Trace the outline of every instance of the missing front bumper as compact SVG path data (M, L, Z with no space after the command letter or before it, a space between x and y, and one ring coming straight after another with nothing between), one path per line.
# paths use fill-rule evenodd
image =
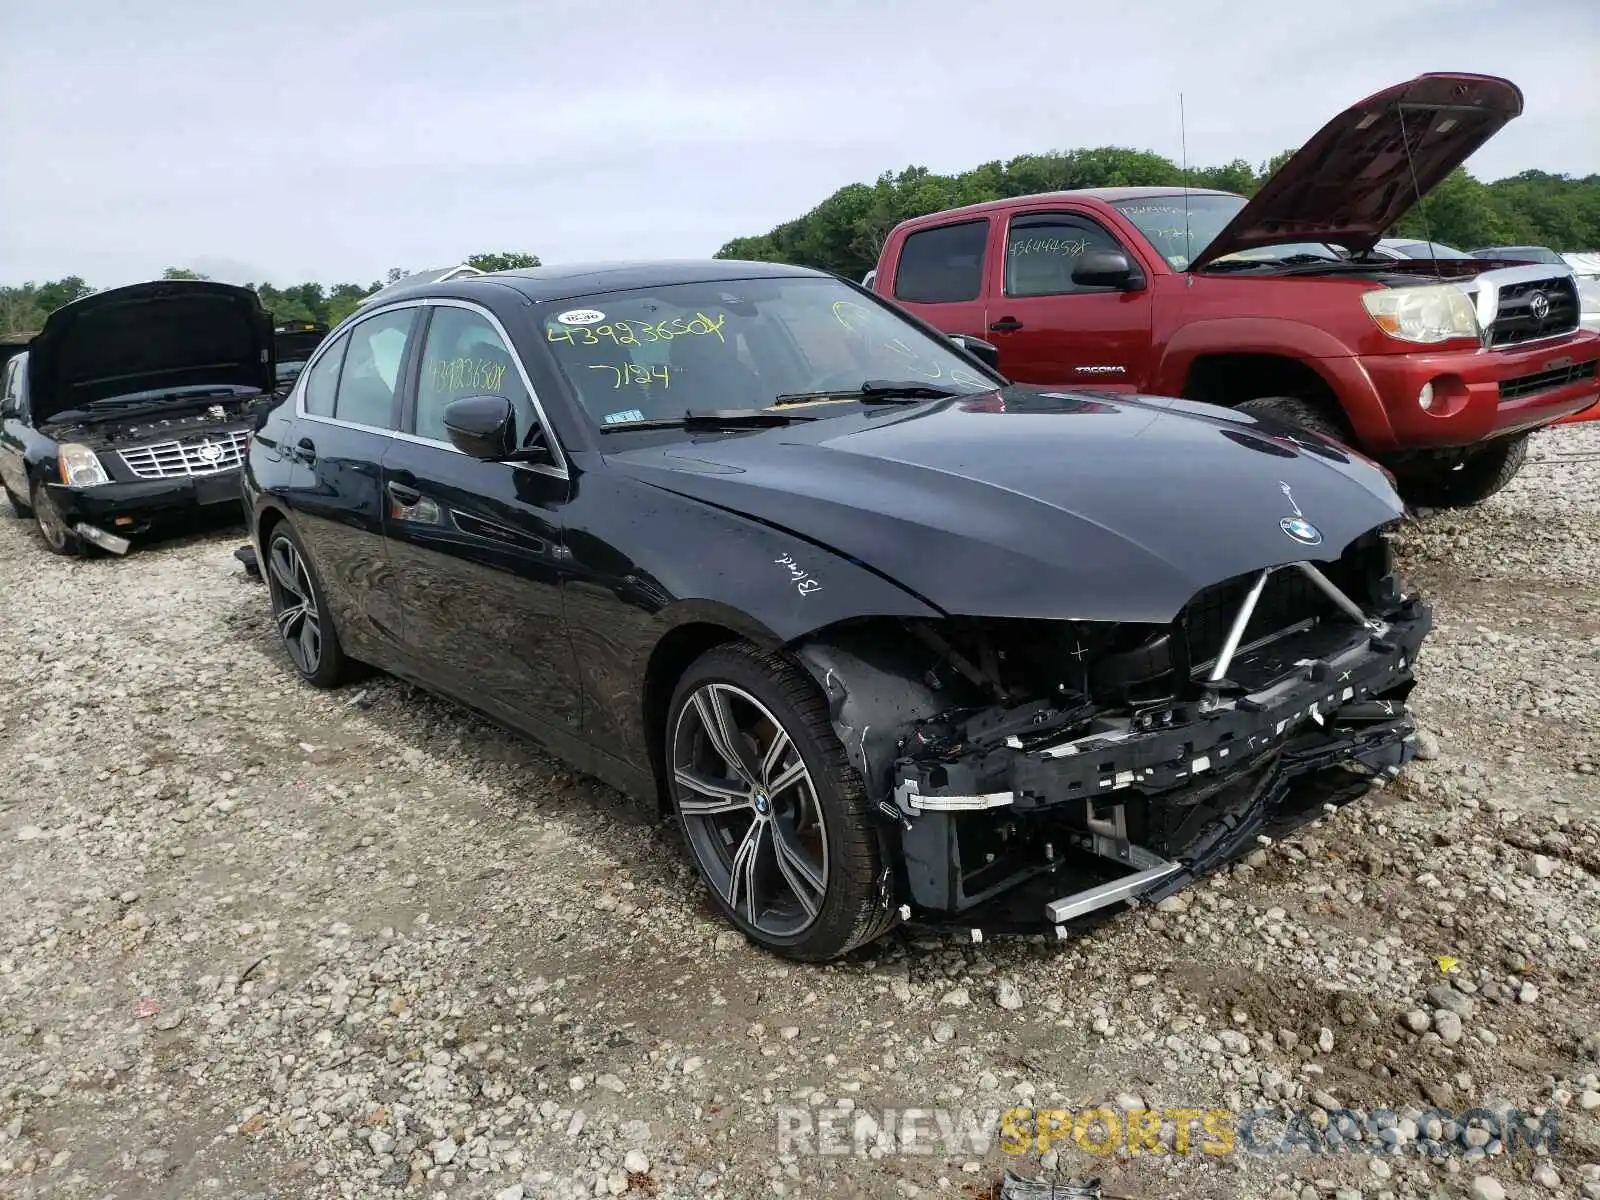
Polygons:
M1428 608L1413 598L1378 626L1350 627L1328 643L1328 653L1296 663L1291 673L1255 690L1136 717L1067 740L1027 748L1014 744L945 760L902 759L896 763L892 809L898 824L914 920L1017 931L1055 928L1133 900L1160 900L1249 849L1264 832L1279 835L1363 794L1375 776L1392 775L1414 755L1413 726L1405 707L1416 655L1432 623Z

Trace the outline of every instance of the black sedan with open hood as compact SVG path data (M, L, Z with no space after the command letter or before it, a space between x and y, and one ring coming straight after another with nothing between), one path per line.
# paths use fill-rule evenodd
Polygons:
M1180 399L1022 389L996 375L984 343L945 337L852 283L797 267L716 262L550 268L425 283L391 292L334 328L251 443L244 486L254 545L289 662L311 684L334 686L357 659L457 699L672 816L719 911L759 944L803 960L834 957L904 922L998 931L1057 931L1172 892L1255 844L1358 796L1414 753L1406 698L1430 613L1396 576L1385 531L1404 511L1383 469L1324 437Z
M90 545L125 554L131 538L164 519L239 504L240 468L255 415L270 402L274 384L273 329L253 290L215 282L181 280L143 283L93 294L52 312L25 352L6 364L0 410L0 479L15 514L34 517L48 548L71 555Z

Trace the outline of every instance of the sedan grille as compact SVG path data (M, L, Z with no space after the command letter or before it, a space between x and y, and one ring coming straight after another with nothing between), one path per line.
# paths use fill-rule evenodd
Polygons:
M139 478L155 479L213 474L240 467L246 451L249 435L247 430L234 430L191 441L171 441L146 445L120 451L119 455L126 466Z
M1302 571L1287 569L1275 571L1268 579L1239 644L1246 645L1339 615L1339 609ZM1259 574L1253 571L1197 592L1177 618L1193 671L1207 665L1219 655L1233 621ZM1371 591L1371 582L1382 572L1380 548L1357 542L1337 562L1315 564L1329 580L1355 602L1364 605Z
M1487 343L1490 348L1500 348L1572 332L1578 326L1580 310L1576 283L1573 276L1558 277L1505 284L1499 289L1497 314L1488 331Z

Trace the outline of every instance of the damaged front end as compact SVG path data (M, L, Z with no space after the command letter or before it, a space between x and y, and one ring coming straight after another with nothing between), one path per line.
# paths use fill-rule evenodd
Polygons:
M1259 835L1285 832L1365 793L1373 776L1392 774L1414 755L1413 727L1404 702L1413 684L1412 666L1432 621L1427 605L1402 590L1385 537L1376 531L1354 542L1336 563L1300 562L1271 567L1201 590L1168 625L954 619L927 623L874 622L836 629L796 650L826 693L836 729L898 842L898 887L884 892L913 921L999 933L1066 929L1127 901L1157 901L1249 849Z

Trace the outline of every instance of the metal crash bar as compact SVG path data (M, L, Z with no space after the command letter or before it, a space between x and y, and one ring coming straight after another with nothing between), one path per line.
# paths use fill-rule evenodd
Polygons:
M1219 653L1207 677L1208 682L1217 683L1223 680L1252 617L1268 579L1277 571L1290 567L1298 569L1344 613L1358 624L1371 629L1378 629L1381 624L1373 620L1314 565L1306 561L1266 568L1260 572L1237 612Z

